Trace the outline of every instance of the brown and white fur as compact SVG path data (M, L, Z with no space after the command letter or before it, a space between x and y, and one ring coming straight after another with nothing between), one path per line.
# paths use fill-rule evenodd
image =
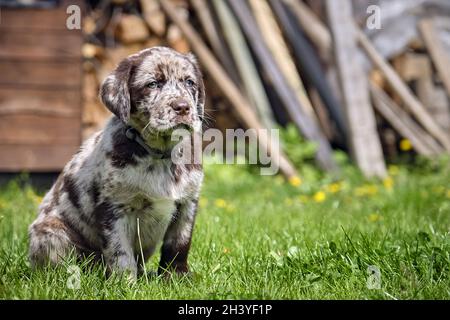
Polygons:
M181 125L188 127L193 135L201 132L205 95L201 72L192 54L184 55L164 47L154 47L130 56L121 62L103 83L100 92L101 100L114 114L104 129L85 142L79 151L65 167L56 182L44 198L39 208L39 215L29 228L30 243L29 256L33 266L56 265L74 249L79 255L94 255L102 259L110 271L126 272L135 278L142 269L141 247L145 261L149 258L162 241L159 273L169 270L184 273L188 271L187 260L203 174L201 166L192 164L174 164L171 159L155 159L139 144L125 137L126 124L134 127L141 135L148 146L160 150L170 150L176 142L171 142L170 133Z

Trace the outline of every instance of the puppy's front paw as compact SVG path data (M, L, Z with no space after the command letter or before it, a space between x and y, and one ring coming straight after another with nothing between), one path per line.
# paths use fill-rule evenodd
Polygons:
M137 273L134 271L129 269L125 269L123 270L108 270L107 274L109 279L124 279L127 283L131 285L137 282Z
M172 277L185 277L192 278L194 274L195 273L190 272L187 267L179 268L173 267L169 267L165 269L161 267L158 270L158 276L162 276L164 278L169 279Z

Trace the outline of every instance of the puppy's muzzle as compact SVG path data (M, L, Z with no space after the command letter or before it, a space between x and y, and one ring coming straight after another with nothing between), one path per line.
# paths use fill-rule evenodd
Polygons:
M171 103L171 105L170 105L177 115L182 117L187 116L190 114L191 109L189 104L186 100L182 99L178 99Z

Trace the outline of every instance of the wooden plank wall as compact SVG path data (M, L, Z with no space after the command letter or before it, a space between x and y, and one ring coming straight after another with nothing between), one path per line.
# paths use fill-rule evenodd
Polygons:
M82 1L63 1L59 7L51 9L23 9L1 8L0 39L0 171L6 172L29 171L34 172L59 171L78 148L81 142L81 116L82 60L81 49L83 41L81 30L67 30L66 25L66 7L71 4L82 5Z

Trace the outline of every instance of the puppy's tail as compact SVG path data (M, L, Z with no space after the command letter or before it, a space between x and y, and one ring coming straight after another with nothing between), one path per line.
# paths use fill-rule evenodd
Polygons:
M29 257L32 268L49 266L55 266L68 256L73 248L73 246L66 232L66 229L63 223L57 218L46 217L41 221L36 221L29 227L29 237L30 241L29 250Z

